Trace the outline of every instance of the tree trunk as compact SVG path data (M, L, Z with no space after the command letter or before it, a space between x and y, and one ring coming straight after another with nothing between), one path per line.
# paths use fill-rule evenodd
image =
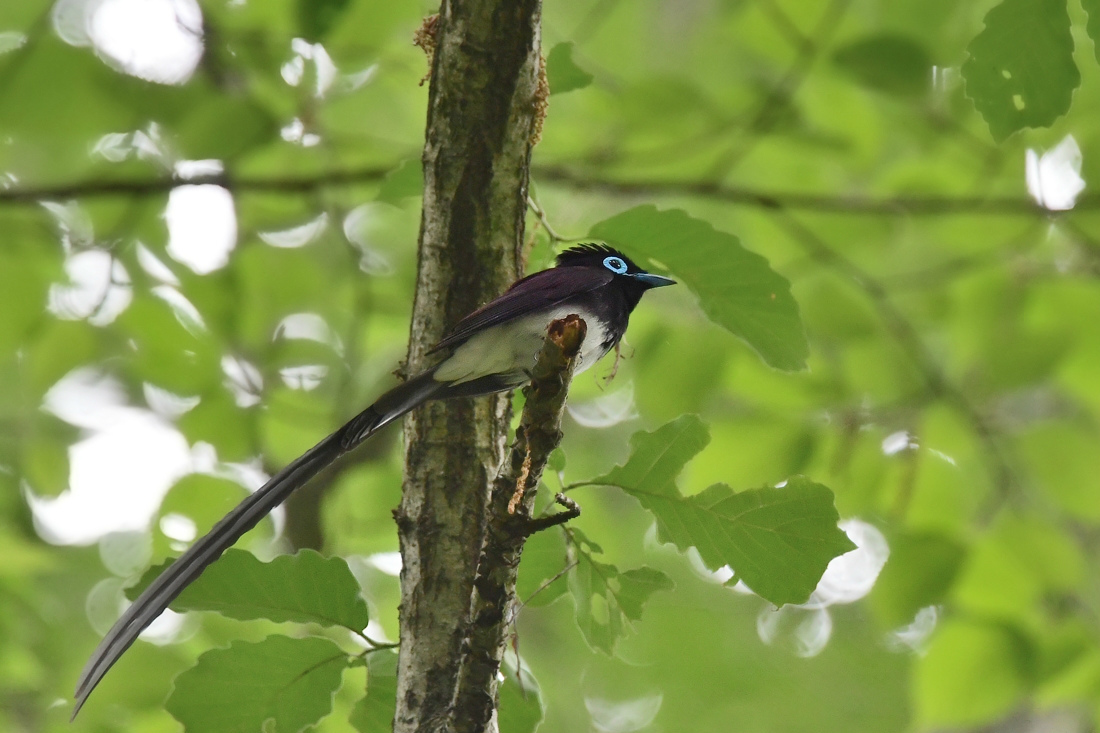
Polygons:
M521 272L529 161L536 114L535 100L540 62L540 0L443 0L436 26L423 165L424 193L417 282L408 359L409 374L431 365L427 350L461 317L504 291ZM509 397L502 396L432 403L414 412L405 424L406 468L403 499L396 514L403 561L396 732L454 730L454 701L470 693L461 689L464 634L469 624L474 580L484 537L490 487L502 462L510 414Z

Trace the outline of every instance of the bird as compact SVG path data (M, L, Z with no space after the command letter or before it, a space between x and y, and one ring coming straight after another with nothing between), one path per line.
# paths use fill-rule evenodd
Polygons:
M460 320L428 353L439 357L436 364L383 394L372 404L284 468L232 510L157 577L126 610L100 642L81 673L75 691L74 719L94 688L139 636L203 570L294 492L331 463L392 422L427 401L484 395L510 390L527 382L550 323L575 313L586 322L587 330L574 372L583 372L617 345L627 329L629 317L646 290L676 284L673 279L644 271L623 253L605 244L587 243L564 250L556 257L556 265L518 280L500 296Z

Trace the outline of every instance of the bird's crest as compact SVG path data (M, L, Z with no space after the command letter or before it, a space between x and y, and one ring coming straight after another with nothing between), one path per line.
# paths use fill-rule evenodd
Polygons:
M616 256L621 258L629 264L632 270L637 269L633 262L623 253L605 244L585 243L567 249L557 255L557 266L581 266L601 263L606 256Z

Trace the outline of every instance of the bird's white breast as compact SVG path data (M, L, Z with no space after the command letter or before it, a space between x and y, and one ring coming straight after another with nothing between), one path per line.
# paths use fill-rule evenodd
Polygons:
M492 374L512 374L530 371L533 367L550 323L571 314L577 314L586 322L587 328L575 373L579 373L590 367L606 353L604 346L607 336L601 322L591 312L575 307L563 306L552 311L530 315L490 328L473 336L457 348L450 357L440 364L435 374L437 380L459 384Z

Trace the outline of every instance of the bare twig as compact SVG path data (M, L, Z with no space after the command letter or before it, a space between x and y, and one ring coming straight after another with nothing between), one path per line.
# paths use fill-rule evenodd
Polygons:
M459 689L470 692L455 699L453 717L458 731L478 731L492 711L492 700L485 698L484 690L489 689L499 670L506 644L507 625L516 605L515 586L521 552L527 537L546 523L531 519L537 486L550 455L561 439L560 426L569 384L586 331L586 323L576 314L552 323L533 371L530 385L525 389L526 401L514 444L502 469L494 481L484 543L478 564L474 596L463 646L467 651ZM561 523L564 513L544 519ZM517 494L521 497L512 512L509 508Z

